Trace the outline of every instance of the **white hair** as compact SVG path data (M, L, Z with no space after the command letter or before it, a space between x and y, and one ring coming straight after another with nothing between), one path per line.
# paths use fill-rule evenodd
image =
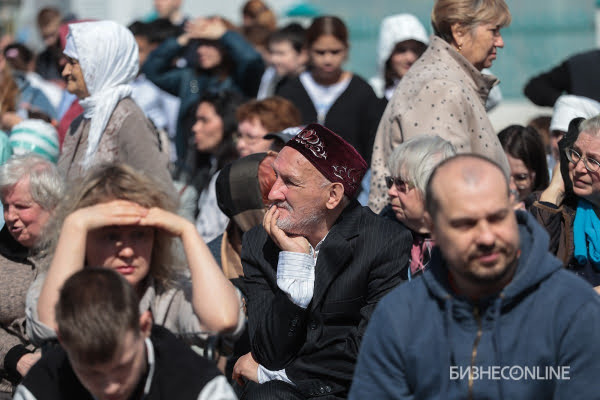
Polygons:
M29 178L29 190L33 200L45 210L51 211L55 208L63 194L64 190L64 182L55 165L41 156L31 153L28 154L12 156L7 162L0 166L0 192L2 193L15 185L23 179Z
M395 148L388 161L388 168L392 175L396 177L398 176L411 183L424 195L427 182L434 168L441 162L455 155L456 151L453 145L449 142L437 136L424 135L412 138L402 143Z

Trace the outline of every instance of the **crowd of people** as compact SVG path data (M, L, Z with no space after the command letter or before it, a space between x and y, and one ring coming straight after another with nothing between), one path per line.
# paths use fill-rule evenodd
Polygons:
M3 223L0 242L0 399L220 399L464 399L600 398L595 375L600 362L600 236L600 94L589 66L598 57L597 50L574 56L528 83L523 91L534 103L554 107L553 113L495 131L486 113L501 100L497 79L488 71L505 46L501 31L513 20L505 0L435 0L431 14L432 36L416 16L404 12L383 18L376 56L377 75L367 80L344 67L352 40L347 25L337 15L316 16L308 25L292 22L282 27L264 0L249 0L243 5L241 27L220 16L186 17L180 0L154 0L155 14L129 25L65 15L51 6L38 11L37 24L46 49L38 53L5 37L0 42L0 193Z

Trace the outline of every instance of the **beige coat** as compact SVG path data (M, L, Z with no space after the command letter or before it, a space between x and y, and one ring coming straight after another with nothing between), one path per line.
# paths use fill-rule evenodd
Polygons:
M508 163L499 141L486 114L485 103L490 90L498 81L494 76L481 74L474 66L446 42L438 37L432 36L429 47L419 60L414 64L399 84L386 108L379 125L373 149L371 165L372 174L369 199L369 206L377 213L389 202L384 177L390 175L387 165L388 159L396 146L409 138L421 135L437 135L453 143L459 153L473 152L487 157L501 164L508 176L509 168Z
M172 181L168 169L168 156L162 151L158 132L131 98L125 98L118 103L113 112L106 127L96 151L90 164L90 168L103 163L116 162L122 162L127 164L159 182L164 183L165 189L171 193L174 191ZM77 118L71 125L64 140L62 152L58 162L58 168L68 181L81 177L85 172L81 164L86 151L90 123L90 119Z

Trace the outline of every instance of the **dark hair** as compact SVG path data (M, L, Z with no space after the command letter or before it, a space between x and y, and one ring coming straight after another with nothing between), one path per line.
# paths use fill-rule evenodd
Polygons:
M70 353L77 355L77 360L86 363L104 363L112 359L120 345L123 337L126 333L132 331L138 338L140 333L139 316L139 300L133 287L118 273L112 269L102 268L86 268L74 274L66 280L60 292L60 296L55 308L56 320L60 341L69 349Z
M384 73L385 87L386 89L392 87L397 76L395 71L392 67L392 57L398 50L403 43L408 40L404 40L396 43L392 52L386 62L384 68ZM428 46L426 44L414 39L407 39L409 40L413 40L418 43L422 46L418 55L419 58Z
M521 160L528 169L535 172L535 180L533 184L532 191L545 189L549 184L549 176L545 150L543 142L539 134L536 129L530 126L526 127L519 125L512 125L499 132L498 137L505 152L514 158Z
M269 36L268 41L268 45L281 42L289 42L293 48L299 54L305 46L305 37L306 31L300 24L296 23L290 23L284 27L279 29L275 31Z
M62 19L60 11L56 8L52 7L45 7L40 10L37 15L37 24L39 28L44 28L56 19Z
M169 38L178 36L183 32L182 28L172 23L169 19L161 18L148 23L146 23L139 21L135 21L127 27L134 36L138 36L146 38L151 44L159 44Z
M349 47L347 27L341 19L335 16L323 16L314 19L311 25L306 32L306 45L309 47L322 36L327 35L331 35L343 43L347 47Z
M223 126L223 139L219 145L215 153L217 160L217 169L221 169L226 164L238 158L238 154L236 148L234 138L237 127L236 110L245 100L241 94L231 91L205 93L196 104L191 108L194 116L200 104L207 103L213 106L217 115L221 118Z
M29 49L25 46L19 43L11 43L5 47L3 53L5 58L7 62L13 70L20 71L26 71L28 64L32 61L34 57L34 53Z

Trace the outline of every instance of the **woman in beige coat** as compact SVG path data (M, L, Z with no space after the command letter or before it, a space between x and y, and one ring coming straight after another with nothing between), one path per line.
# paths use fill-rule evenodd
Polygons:
M473 152L490 158L500 164L508 174L508 163L498 139L486 114L485 103L490 90L498 81L494 76L481 74L481 70L491 66L496 57L497 48L505 46L499 30L510 23L511 15L504 0L486 0L475 2L471 0L436 0L432 13L433 35L428 48L418 61L414 64L399 84L382 117L377 133L373 149L371 167L372 173L369 206L377 213L388 203L385 176L390 174L387 168L388 159L395 146L412 137L423 135L437 135L451 142L459 153Z

